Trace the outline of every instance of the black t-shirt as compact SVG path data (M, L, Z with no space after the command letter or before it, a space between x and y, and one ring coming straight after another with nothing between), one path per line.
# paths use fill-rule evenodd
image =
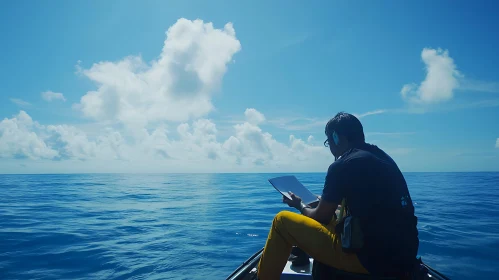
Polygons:
M419 243L417 227L417 219L414 213L414 207L404 177L393 159L375 145L363 144L348 151L329 167L322 196L323 200L338 204L345 197L348 210L351 215L359 217L364 236L364 248L357 254L360 261L371 274L386 273L397 273L406 271L410 269L416 257Z

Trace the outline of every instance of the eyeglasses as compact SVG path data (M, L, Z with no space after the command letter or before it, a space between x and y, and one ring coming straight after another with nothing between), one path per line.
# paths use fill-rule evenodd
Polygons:
M324 146L327 147L329 147L329 139L326 139L324 142Z

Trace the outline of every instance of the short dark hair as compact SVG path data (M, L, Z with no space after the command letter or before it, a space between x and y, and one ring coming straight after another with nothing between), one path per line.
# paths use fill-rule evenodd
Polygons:
M361 123L358 118L351 114L343 112L340 112L327 122L325 129L325 133L327 137L332 139L332 134L335 130L337 134L341 135L347 138L349 142L357 143L360 142L365 142L365 136L363 131L363 127Z

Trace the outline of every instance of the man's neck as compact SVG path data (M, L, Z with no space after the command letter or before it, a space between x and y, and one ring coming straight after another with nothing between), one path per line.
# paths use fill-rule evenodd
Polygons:
M354 148L359 148L364 147L368 144L365 142L356 142L354 143L349 143L349 147L348 150Z

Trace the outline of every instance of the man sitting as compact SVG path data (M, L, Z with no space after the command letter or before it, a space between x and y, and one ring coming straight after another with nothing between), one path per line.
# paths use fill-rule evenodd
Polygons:
M356 117L350 114L341 112L328 122L325 129L327 139L324 143L335 157L335 161L329 166L321 198L316 208L304 204L298 196L291 194L291 200L283 197L284 202L300 211L302 215L288 211L282 211L275 216L258 268L258 280L279 279L293 246L297 246L319 262L343 271L381 276L385 275L401 275L411 270L417 254L419 242L417 227L417 218L414 214L414 207L403 175L392 158L376 146L366 143L362 125ZM345 248L349 244L343 244L340 235L335 228L337 224L333 216L338 206L344 198L349 216L358 222L359 227L352 227L356 239L360 235L362 240L351 241L356 244L361 244L360 248Z

